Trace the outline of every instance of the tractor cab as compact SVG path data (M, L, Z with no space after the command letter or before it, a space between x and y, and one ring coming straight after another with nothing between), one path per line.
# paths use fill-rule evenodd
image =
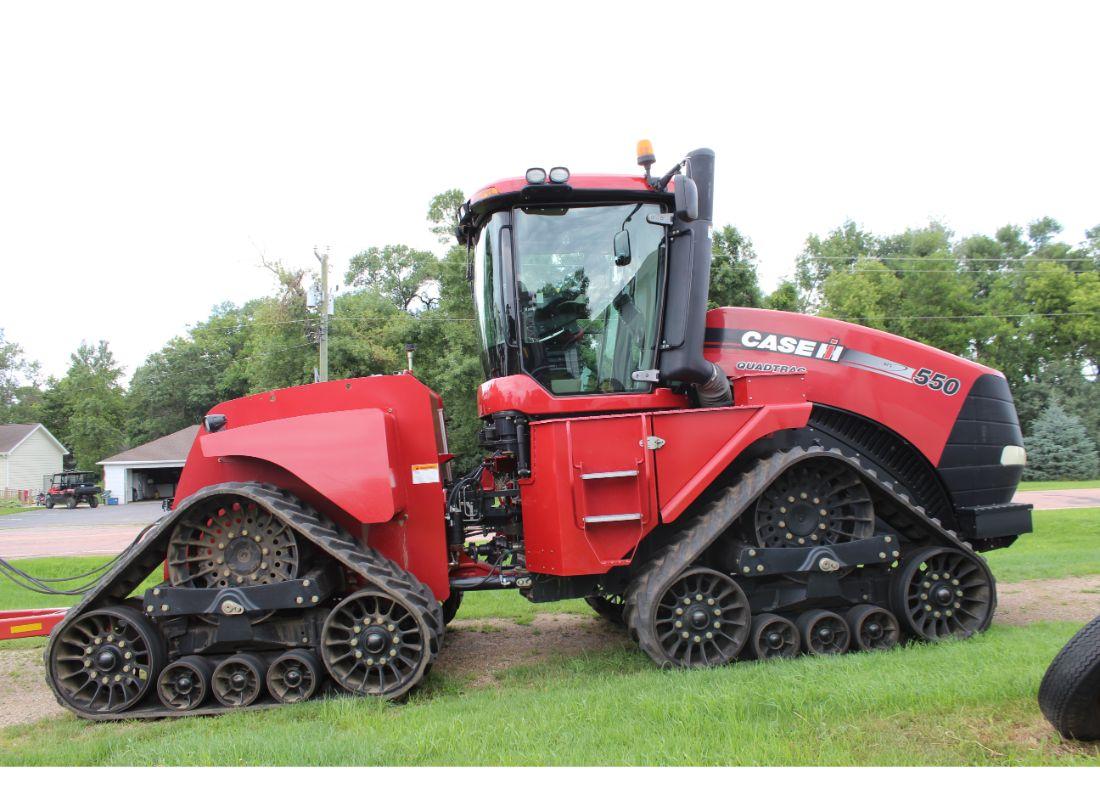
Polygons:
M457 234L469 253L468 272L474 296L485 374L489 383L516 376L493 387L510 395L503 401L510 410L526 411L523 396L543 398L653 394L657 386L685 386L707 382L714 376L714 365L702 361L702 339L709 271L709 224L713 154L708 150L695 151L660 179L649 175L653 152L644 141L639 148L639 163L646 168L645 176L571 175L567 168L529 169L523 178L501 180L478 191L462 208Z

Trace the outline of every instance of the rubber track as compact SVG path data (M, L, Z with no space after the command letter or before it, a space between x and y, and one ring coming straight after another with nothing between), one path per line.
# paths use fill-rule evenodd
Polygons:
M828 458L843 462L856 471L867 483L874 500L876 513L906 538L919 541L936 540L941 544L965 550L976 558L981 559L970 544L929 516L892 482L880 478L874 470L865 466L858 457L839 450L811 446L779 451L758 461L731 484L713 490L696 504L686 517L677 521L673 539L652 558L632 581L626 592L625 617L630 634L643 650L661 666L670 666L650 625L641 624L643 620L651 620L660 598L680 573L689 566L787 469L800 462L811 459ZM996 595L994 582L991 618L996 606Z
M211 485L186 498L179 507L158 520L125 558L121 559L78 604L71 608L62 622L52 632L45 650L46 678L59 703L83 718L98 720L185 716L223 713L240 709L213 707L186 712L148 708L146 699L133 709L116 714L88 714L68 705L53 684L50 663L53 649L61 634L73 620L87 611L120 603L132 593L150 573L164 561L174 524L193 507L213 497L227 494L255 502L356 575L366 584L403 602L411 603L424 620L429 636L429 660L425 675L439 654L445 629L441 605L427 586L412 574L375 550L365 546L290 493L272 485L249 482L235 482Z

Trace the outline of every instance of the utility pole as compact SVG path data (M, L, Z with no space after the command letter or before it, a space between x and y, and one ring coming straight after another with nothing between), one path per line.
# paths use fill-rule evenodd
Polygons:
M314 252L321 265L321 290L319 348L319 382L328 382L328 333L329 311L328 264L328 251L321 255L315 247Z

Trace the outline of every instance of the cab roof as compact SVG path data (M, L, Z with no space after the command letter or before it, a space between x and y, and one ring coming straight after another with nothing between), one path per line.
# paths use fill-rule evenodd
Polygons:
M643 176L614 174L573 174L563 183L549 183L531 184L523 177L505 178L486 185L473 194L461 208L459 224L456 234L460 243L465 243L487 214L517 202L576 203L639 199L668 200L673 194L652 187Z

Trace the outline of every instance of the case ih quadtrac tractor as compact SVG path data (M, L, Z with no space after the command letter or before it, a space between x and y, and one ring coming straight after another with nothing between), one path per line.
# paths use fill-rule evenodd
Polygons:
M697 149L661 178L650 174L651 149L639 147L644 176L576 175L560 167L490 184L463 204L456 236L467 248L486 379L477 391L484 458L469 474L452 474L441 399L408 372L299 386L229 401L210 410L189 454L173 506L54 629L46 653L49 682L61 704L92 719L186 715L309 699L327 682L346 692L388 698L402 697L427 676L465 592L513 589L534 603L581 597L628 633L659 666L718 667L736 660L888 648L901 641L967 637L989 627L996 603L994 579L979 552L1007 546L1030 528L1030 507L1010 503L1024 463L1020 428L1006 381L998 372L918 343L842 321L761 309L708 307L714 154ZM131 598L143 578L163 568L163 583Z

